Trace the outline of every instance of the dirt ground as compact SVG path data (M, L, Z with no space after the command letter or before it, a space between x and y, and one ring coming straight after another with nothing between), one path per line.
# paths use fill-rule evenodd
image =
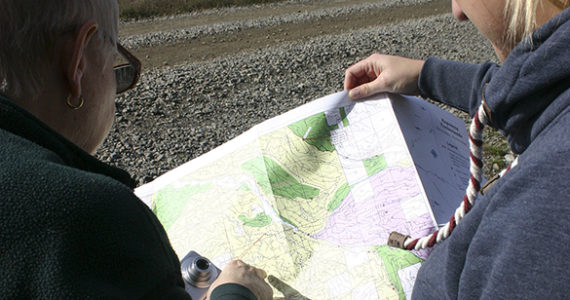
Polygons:
M487 43L468 22L458 23L450 16L451 9L450 0L294 0L274 4L203 11L196 13L123 23L120 27L120 39L142 61L144 74L137 88L118 100L118 113L114 131L98 155L104 160L128 170L141 183L148 182L165 172L213 149L258 123L319 97L342 89L343 75L346 67L375 51L418 58L434 55L444 58L477 63L493 59L494 55ZM498 134L490 132L485 139L488 143L485 153L485 175L489 178L505 165L506 143ZM235 112L247 112L247 117L235 118ZM145 136L146 148L139 145L141 136Z
M450 12L450 0L437 0L424 4L373 9L347 16L317 18L299 23L284 23L280 25L226 32L217 34L200 36L194 39L151 47L133 49L133 53L142 60L144 68L155 68L167 65L177 65L185 63L203 61L235 54L254 49L264 48L270 45L278 45L295 41L333 34L337 34L367 27L399 22L410 19L418 19ZM180 16L149 21L129 23L121 25L120 32L121 37L136 35L153 32L163 31L237 20L262 18L276 15L302 13L317 9L341 7L363 3L374 2L370 0L364 0L350 1L342 0L324 2L318 1L282 6L263 6L228 12Z

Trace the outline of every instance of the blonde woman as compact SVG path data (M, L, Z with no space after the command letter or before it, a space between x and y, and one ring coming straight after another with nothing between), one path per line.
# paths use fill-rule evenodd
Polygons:
M424 61L376 54L348 68L345 74L345 87L354 100L379 92L417 94L434 99L481 117L490 125L505 134L512 150L520 155L516 163L482 196L477 196L472 207L451 218L446 230L452 229L452 233L435 235L433 241L440 241L419 271L413 293L414 299L567 299L570 266L567 262L567 252L570 241L570 137L568 133L570 126L570 0L452 0L453 15L459 20L471 20L481 33L490 40L502 65L487 63L476 65L430 58ZM408 239L405 243L412 248L421 245Z
M136 84L140 71L140 62L117 42L118 9L116 0L0 0L0 158L0 299L191 299L184 289L178 257L173 251L164 230L155 216L133 193L135 183L125 171L106 165L91 156L107 135L113 121L115 95L131 88ZM264 280L265 272L238 261L232 261L223 271L210 290L209 299L271 299L272 290ZM115 65L117 58L124 63Z

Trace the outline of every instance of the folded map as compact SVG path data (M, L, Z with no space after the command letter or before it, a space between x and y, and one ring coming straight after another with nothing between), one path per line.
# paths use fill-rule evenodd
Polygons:
M173 170L136 190L136 194L152 209L162 223L177 254L181 259L191 250L197 251L221 268L234 258L261 268L290 286L303 296L312 299L409 299L418 268L429 253L425 251L413 252L390 248L386 244L390 232L396 231L417 237L434 231L438 224L444 224L462 199L469 174L468 143L464 122L453 115L421 99L389 94L377 95L363 101L353 102L345 91L318 99L258 125L212 151Z

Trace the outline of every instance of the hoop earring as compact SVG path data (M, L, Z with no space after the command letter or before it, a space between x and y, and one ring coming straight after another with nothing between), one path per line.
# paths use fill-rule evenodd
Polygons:
M71 101L71 94L67 96L66 102L67 106L74 110L77 110L81 108L84 104L84 100L82 96L80 96L80 103L77 105L72 104Z

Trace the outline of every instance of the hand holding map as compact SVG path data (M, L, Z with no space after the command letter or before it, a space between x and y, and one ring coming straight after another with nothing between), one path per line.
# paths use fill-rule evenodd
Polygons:
M359 99L382 92L386 92L411 95L419 95L418 80L421 69L424 63L424 60L416 60L398 56L386 55L376 53L353 65L346 70L345 74L344 89L349 90L349 95L351 99Z

